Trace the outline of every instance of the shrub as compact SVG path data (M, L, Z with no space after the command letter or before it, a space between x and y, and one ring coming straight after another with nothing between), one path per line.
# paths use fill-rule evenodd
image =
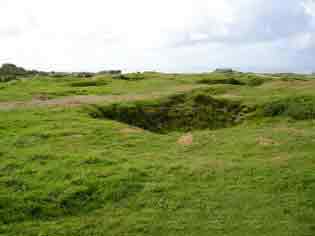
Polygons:
M107 85L108 83L107 81L99 80L93 80L89 81L82 81L72 82L70 85L70 86L75 87L87 87L100 86Z
M0 82L8 82L14 80L15 80L18 78L14 75L0 75Z
M266 116L287 116L297 120L301 120L314 119L315 117L315 97L307 96L303 96L299 97L294 97L283 99L269 103L263 106L263 114Z
M21 67L17 67L16 65L12 64L3 64L1 68L0 69L0 75L16 75L14 76L21 75L26 75L28 73L25 69Z
M226 79L204 79L199 81L198 83L204 84L208 84L212 85L217 84L222 84L239 85L244 85L244 83L234 78L228 78Z
M265 81L264 79L254 75L248 75L247 77L246 84L249 86L258 86L262 85Z
M136 81L145 79L145 76L141 73L130 73L132 74L127 74L123 75L121 74L115 75L111 78L118 80Z
M77 73L72 73L72 76L80 78L90 78L94 76L95 74L96 73L84 72L79 72Z

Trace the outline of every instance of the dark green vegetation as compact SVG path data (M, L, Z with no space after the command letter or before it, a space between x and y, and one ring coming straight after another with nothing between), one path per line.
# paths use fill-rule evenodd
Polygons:
M150 235L240 235L311 236L315 234L315 144L314 97L315 79L307 76L285 79L275 76L234 73L189 75L149 73L140 74L145 78L137 81L117 80L107 75L86 79L69 76L54 78L47 76L38 76L0 84L0 131L0 235L19 236L57 235L64 236L129 235L133 236ZM88 107L73 106L64 102L66 98L70 99L79 95L104 95L104 100ZM15 106L15 100L30 104L42 94L49 98L61 98L53 107ZM232 77L243 84L216 83L199 85L201 80L224 80ZM253 77L263 82L253 87L248 83ZM4 109L11 104L11 110ZM220 124L215 128L211 124Z
M287 98L271 102L264 105L263 110L263 114L266 116L272 116L270 117L279 116L288 116L298 120L314 119L315 117L315 97L313 96L293 96Z
M243 106L238 102L221 99L215 99L210 96L212 90L206 89L201 90L197 90L184 94L175 95L165 99L146 101L140 101L132 103L121 103L108 106L102 106L96 105L95 108L90 111L91 117L102 118L107 118L112 120L116 120L135 126L155 132L165 133L172 131L189 131L197 129L216 129L231 126L241 121L242 115L249 111L249 107Z
M100 86L107 85L108 83L107 81L103 80L89 80L85 81L82 81L72 82L71 81L70 86L75 87L87 87Z
M216 84L223 84L240 85L245 85L245 83L243 83L240 81L231 77L232 78L220 79L204 79L198 82L202 84L207 84L211 85Z
M140 73L131 73L129 74L125 74L117 75L113 76L113 79L120 80L135 81L142 80L146 78L144 74Z
M199 83L204 84L214 85L215 84L221 84L240 85L255 86L259 86L268 81L268 77L262 78L260 76L253 74L245 74L237 72L235 73L227 73L221 74L223 73L216 74L216 78L211 77L200 80Z
M9 64L9 63L7 64L3 64L0 68L0 82L8 82L12 80L14 80L23 76L25 77L30 76L35 74L35 71L28 71L21 67L18 67L13 64Z

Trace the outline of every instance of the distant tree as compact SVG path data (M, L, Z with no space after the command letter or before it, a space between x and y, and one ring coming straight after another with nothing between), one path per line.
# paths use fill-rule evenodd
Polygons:
M10 75L15 76L24 75L28 73L25 69L21 67L17 67L16 65L8 63L5 64L4 63L0 69L0 75Z

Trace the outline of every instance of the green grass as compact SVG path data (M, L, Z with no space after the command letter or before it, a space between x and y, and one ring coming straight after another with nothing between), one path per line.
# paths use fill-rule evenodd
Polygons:
M25 101L44 96L50 99L60 97L80 95L103 95L138 94L140 93L149 94L155 91L159 91L163 92L163 90L176 87L176 86L188 84L188 82L184 80L169 79L169 76L153 77L153 79L149 78L138 82L125 80L113 79L110 77L97 76L94 80L88 79L80 79L72 77L59 78L39 77L30 78L23 80L18 80L5 83L0 83L0 102L8 101L12 100Z
M312 116L302 120L283 113L268 117L259 110L268 105L284 101L290 111L297 109L310 110L313 99L292 99L298 97L310 97L315 86L313 79L297 81L266 78L266 82L259 86L239 85L209 85L208 93L216 98L234 101L257 108L245 121L233 127L214 130L192 130L193 141L191 145L178 144L178 140L185 133L177 131L162 134L136 129L129 125L108 119L95 119L89 115L88 109L81 107L67 107L15 109L0 112L0 235L23 236L53 235L62 236L129 235L133 236L150 235L238 235L285 236L292 235L311 236L315 234L315 147L315 122ZM184 84L195 84L206 77L217 79L217 75L208 74L198 75L173 75L149 73L148 79L136 81L111 81L104 86L89 86L86 94L148 94L166 89L172 90ZM2 86L9 86L0 92L1 101L30 100L35 93L56 93L55 97L64 92L63 96L73 95L69 84L78 80L70 79L46 79L40 80L35 79Z

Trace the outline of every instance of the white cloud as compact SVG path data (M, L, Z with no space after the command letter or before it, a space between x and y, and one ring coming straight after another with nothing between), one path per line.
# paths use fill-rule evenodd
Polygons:
M224 64L235 65L244 69L248 62L261 68L272 67L266 55L274 55L276 51L283 59L284 65L289 67L291 59L289 54L284 54L267 45L278 45L279 39L291 53L295 53L293 40L302 49L315 46L312 43L313 37L309 31L310 18L314 12L314 1L287 0L285 4L279 1L267 0L162 0L139 0L135 1L117 0L108 0L104 1L94 0L30 0L26 1L14 0L1 0L0 7L0 48L1 54L0 63L5 59L9 58L12 62L26 66L42 69L67 70L95 70L113 67L129 70L157 69L164 70L191 71L205 70ZM254 53L265 54L259 58Z
M315 1L311 0L307 0L307 1L302 2L302 5L305 9L307 14L311 15L311 16L315 17Z

